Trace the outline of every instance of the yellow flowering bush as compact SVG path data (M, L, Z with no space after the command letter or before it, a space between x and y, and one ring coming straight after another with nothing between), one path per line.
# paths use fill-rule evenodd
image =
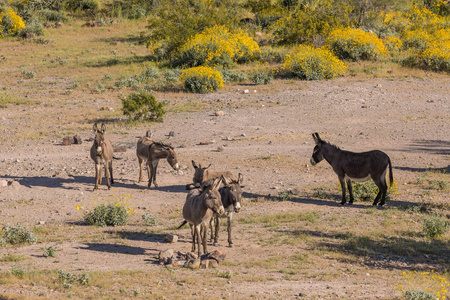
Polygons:
M260 53L258 44L242 30L230 31L224 26L214 26L190 38L177 52L175 58L175 65L184 65L193 67L202 65L213 66L221 66L228 67L235 62L245 62L253 60L259 57Z
M333 53L326 49L322 48L314 48L311 46L301 45L293 49L293 51L285 57L283 65L284 70L293 74L297 77L304 80L314 80L331 79L344 74L347 68L343 62L336 57Z
M402 36L405 49L411 49L419 51L423 51L427 48L427 44L431 42L433 40L433 36L431 35L427 32L423 30L411 30L409 31L405 31Z
M401 50L403 46L403 43L401 39L395 37L389 36L388 36L383 39L384 46L385 45L389 52L396 52Z
M419 58L424 65L424 67L432 70L439 71L445 71L450 72L450 40L443 42L437 42L431 43L427 49L422 52L419 56Z
M21 17L18 15L16 13L12 8L8 7L2 11L0 11L0 37L4 37L10 35L14 35L20 30L24 28L25 28L25 24Z
M399 285L393 288L402 291L404 295L408 297L408 299L412 299L413 296L417 296L414 299L434 299L445 300L449 292L450 286L449 282L442 276L440 276L432 270L431 271L423 272L419 273L416 271L403 272L402 277L405 283ZM426 295L430 298L425 298Z
M341 59L350 59L354 61L363 60L375 60L387 54L387 49L380 38L371 33L365 32L363 30L350 28L346 28L344 29L338 29L331 32L327 40L328 47Z
M210 67L200 66L185 70L181 73L180 77L181 81L184 81L184 86L187 91L194 93L199 93L204 94L209 93L215 91L224 86L223 78L219 71Z

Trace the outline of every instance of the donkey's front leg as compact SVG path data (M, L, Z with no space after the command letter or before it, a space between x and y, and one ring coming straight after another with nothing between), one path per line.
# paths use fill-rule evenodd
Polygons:
M95 164L95 183L94 190L97 190L98 189L99 181L99 177L100 179L102 175L101 172L101 165L99 164Z
M111 189L110 176L110 168L109 163L105 163L105 175L106 183L109 191L110 187Z
M342 195L342 200L340 204L343 205L346 203L346 189L345 178L340 176L339 175L339 180L341 185Z
M349 205L353 204L354 199L352 189L352 183L350 179L347 179L346 181L350 196L349 204L351 204Z
M214 241L213 245L216 246L218 246L218 242L220 227L220 220L218 215L217 214L213 217L215 220L214 237Z
M152 162L152 166L151 173L152 180L154 187L158 187L158 185L156 181L156 174L159 161L160 160L155 160L157 161ZM150 181L149 184L149 188L151 184L151 182Z
M232 214L231 212L228 216L227 220L228 224L226 225L228 225L227 229L228 235L228 239L229 247L232 247L233 245L232 239L231 236L231 226Z

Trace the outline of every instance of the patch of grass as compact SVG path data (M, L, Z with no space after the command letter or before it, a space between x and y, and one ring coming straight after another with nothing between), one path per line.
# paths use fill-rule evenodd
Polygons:
M279 213L270 215L266 215L254 214L252 216L245 218L239 218L239 223L246 224L256 224L261 223L267 226L276 226L281 224L285 224L303 221L310 223L316 223L319 217L318 213L314 211L309 212L289 213Z
M0 262L17 262L25 260L27 258L24 256L19 254L9 253L5 255L4 254L1 258L0 256Z
M41 102L33 100L24 98L22 98L18 97L14 95L11 95L3 91L0 91L0 108L6 108L10 105L12 104L17 105L37 105Z

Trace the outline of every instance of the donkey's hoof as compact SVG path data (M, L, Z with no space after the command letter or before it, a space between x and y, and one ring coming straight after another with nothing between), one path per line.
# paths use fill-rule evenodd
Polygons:
M344 206L346 202L341 202L340 204L343 206L343 204Z
M232 248L233 246L232 242L230 245L229 243L229 247Z

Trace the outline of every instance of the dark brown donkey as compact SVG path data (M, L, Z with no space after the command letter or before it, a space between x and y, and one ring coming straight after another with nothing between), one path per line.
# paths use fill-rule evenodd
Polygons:
M153 142L149 147L148 153L147 166L150 170L150 175L148 185L149 189L153 181L154 186L157 187L156 178L156 173L158 165L160 159L167 158L168 163L176 170L178 170L179 166L176 154L174 148L170 145L165 144L161 142Z
M102 165L106 166L105 167L105 176L108 188L109 190L112 184L114 184L112 162L113 156L113 148L109 140L105 136L106 127L102 122L101 130L99 130L96 122L93 127L95 135L93 144L90 150L90 155L95 164L95 183L94 190L98 190L98 185L101 184L102 178Z
M242 193L241 186L243 181L243 177L240 172L238 175L238 180L234 180L223 177L224 187L219 188L219 192L221 196L222 203L225 209L225 213L219 216L216 212L210 222L211 230L211 240L214 240L214 246L218 246L218 242L220 226L219 217L223 218L227 217L227 223L228 241L229 247L232 247L233 242L231 236L231 222L234 212L239 213L241 206L241 199ZM215 228L212 227L215 222Z
M393 176L390 158L384 152L377 150L359 153L344 151L333 145L323 140L319 137L318 133L313 133L313 137L316 144L310 161L313 166L324 159L332 166L334 171L338 176L342 190L342 205L346 204L346 183L349 190L350 198L349 204L352 204L354 200L352 190L352 185L351 181L363 182L372 179L377 186L379 191L372 205L376 205L381 198L380 206L384 205L387 191L386 176L387 169L389 168L389 172L390 186L393 182Z
M138 182L141 182L143 178L143 171L144 163L146 164L149 154L150 145L154 143L153 139L152 141L153 134L149 129L146 133L146 135L140 138L137 143L136 153L138 160L140 169L139 172L139 177ZM147 167L148 178L150 179L150 168Z
M201 249L200 245L201 241L203 245L203 252L207 254L207 245L206 241L207 231L207 224L215 213L222 215L225 211L222 203L220 194L218 190L221 182L222 178L216 178L218 179L213 179L198 189L191 190L188 194L183 209L183 217L185 220L179 228L181 228L184 224L189 223L191 228L191 232L193 240L192 247L192 252L195 252L196 246L196 240L198 245L198 255L201 256Z

